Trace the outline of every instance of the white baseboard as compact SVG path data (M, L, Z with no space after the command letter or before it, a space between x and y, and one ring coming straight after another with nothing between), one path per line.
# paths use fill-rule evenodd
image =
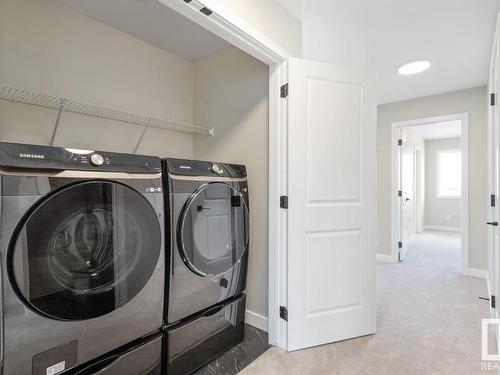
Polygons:
M481 278L487 280L488 278L488 273L486 270L473 268L468 268L462 271L462 272L464 275Z
M245 318L245 322L248 324L260 329L266 332L268 332L268 318L264 316L248 310L246 310Z
M386 263L397 263L397 259L395 259L392 255L382 254L376 254L376 258L377 262Z
M451 232L456 232L460 233L461 231L461 227L447 226L440 226L428 225L424 225L424 230L444 231Z

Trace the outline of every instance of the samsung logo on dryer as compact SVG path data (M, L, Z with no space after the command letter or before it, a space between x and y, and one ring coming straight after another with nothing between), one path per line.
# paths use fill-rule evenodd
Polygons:
M23 153L19 153L19 157L21 158L36 159L44 159L45 157L44 155L40 154L35 154Z

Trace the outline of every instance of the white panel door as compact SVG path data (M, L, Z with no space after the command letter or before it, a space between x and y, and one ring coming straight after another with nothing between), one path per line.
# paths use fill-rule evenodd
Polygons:
M401 176L400 183L402 195L400 201L401 213L400 215L401 223L400 227L401 231L400 239L402 243L402 247L400 252L399 261L404 260L407 252L407 239L416 232L415 197L415 150L414 145L405 141L405 130L401 128L401 138L403 142L400 148L400 152L399 154L401 158L400 165L401 166L400 173Z
M376 325L375 270L376 234L377 221L376 216L376 103L373 84L370 75L362 71L292 58L289 63L289 207L288 270L288 350L294 350L375 333Z
M414 200L414 149L412 145L408 145L404 143L402 147L402 173L403 215L404 224L403 229L403 242L415 232L415 223Z
M416 222L415 225L415 232L419 233L423 231L423 206L425 186L425 179L423 175L424 168L423 163L423 151L421 150L415 149L415 180L414 199L415 217Z
M495 105L489 105L488 148L489 159L488 168L488 181L490 192L494 200L494 206L490 196L488 204L488 245L488 283L490 295L497 296L500 289L500 249L499 228L498 224L500 220L500 162L499 158L500 148L500 112L498 108L500 81L500 16L497 21L497 25L495 41L492 54L489 82L489 94L496 94ZM495 318L499 317L498 308L493 308L490 303L491 311L491 316Z

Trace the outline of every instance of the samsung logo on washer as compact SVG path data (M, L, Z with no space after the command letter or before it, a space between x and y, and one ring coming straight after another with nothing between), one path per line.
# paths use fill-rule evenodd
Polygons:
M43 159L45 158L44 155L38 154L34 154L20 153L19 156L21 158L38 159Z

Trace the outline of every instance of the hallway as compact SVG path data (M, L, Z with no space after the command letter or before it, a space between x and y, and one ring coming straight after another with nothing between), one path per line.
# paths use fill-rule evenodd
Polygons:
M478 296L487 296L486 280L462 275L460 271L460 237L458 233L427 231L414 236L408 245L408 253L404 263L398 264L379 263L377 267L378 331L376 335L359 338L291 353L287 353L276 347L271 348L253 363L242 371L242 375L313 374L368 374L373 375L408 374L480 374L485 372L481 370L481 319L489 316L488 301L478 300Z

